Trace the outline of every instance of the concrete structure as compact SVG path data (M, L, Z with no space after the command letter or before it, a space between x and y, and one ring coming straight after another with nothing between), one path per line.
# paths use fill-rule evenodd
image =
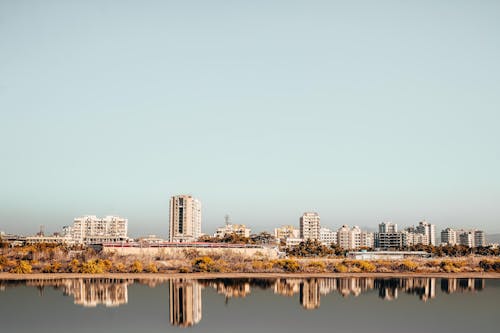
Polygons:
M429 243L424 245L436 245L436 238L435 225L429 223L425 221L421 221L417 227L416 228L417 233L420 233L426 235Z
M320 238L320 217L318 213L314 212L305 212L300 218L300 238L306 239L319 240Z
M408 231L405 231L406 235L406 245L408 246L419 245L417 244L429 245L430 243L427 235L421 233L410 231L406 230Z
M300 238L300 229L294 227L294 226L290 225L287 225L274 229L274 237L279 240L284 241L288 238Z
M177 195L170 198L169 233L169 242L194 242L201 236L201 202L189 195Z
M299 245L300 243L306 241L302 238L294 238L288 237L290 238L286 238L285 242L285 246L289 248L289 247L293 247Z
M128 221L127 219L115 216L107 216L104 218L99 218L95 216L82 216L74 219L73 227L68 228L68 232L74 243L87 245L91 244L121 242L128 240L127 231L128 233Z
M324 245L326 246L330 246L332 244L337 244L337 232L334 231L327 228L320 228L320 237L319 241Z
M279 257L279 252L277 247L271 247L254 245L215 243L169 243L157 244L145 247L141 243L103 244L102 249L105 253L115 253L119 255L128 255L158 257L183 257L186 251L195 250L202 256L213 256L231 254L240 255L247 258L260 257L266 257L270 259L275 259Z
M410 257L417 257L424 258L432 256L424 251L377 251L373 252L361 251L354 251L347 254L348 258L352 259L363 260L381 260L385 259L390 260L395 260L402 259Z

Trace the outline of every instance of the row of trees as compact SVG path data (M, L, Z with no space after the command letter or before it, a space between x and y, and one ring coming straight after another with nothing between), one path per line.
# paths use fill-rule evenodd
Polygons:
M275 244L275 237L267 232L262 232L258 234L253 234L248 237L241 236L235 233L230 234L226 234L223 238L214 237L207 235L202 236L197 240L201 242L218 243L241 244Z
M401 248L391 249L393 250L416 251L424 251L438 257L459 257L471 255L490 256L500 256L500 248L484 247L471 248L464 245L456 245L452 246L448 245L444 246L436 246L419 244L414 246ZM296 246L287 249L287 254L294 256L301 257L328 256L334 255L337 256L345 256L348 251L335 244L328 246L323 245L318 241L309 239ZM369 248L363 248L359 250L373 251L375 249Z

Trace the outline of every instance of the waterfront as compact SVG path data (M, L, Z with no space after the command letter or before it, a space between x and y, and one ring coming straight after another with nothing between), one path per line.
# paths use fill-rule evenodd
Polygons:
M500 279L467 278L405 277L384 278L368 277L306 278L292 277L270 278L161 279L104 278L87 278L38 280L0 280L0 317L3 329L10 332L61 332L65 331L82 332L104 331L109 332L166 332L183 331L218 332L303 332L311 328L321 332L465 332L493 330L498 323L497 302L500 296Z

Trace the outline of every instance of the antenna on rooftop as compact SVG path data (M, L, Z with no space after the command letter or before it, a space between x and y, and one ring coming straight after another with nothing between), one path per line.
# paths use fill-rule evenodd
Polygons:
M224 218L225 218L225 224L228 225L230 224L230 217L227 213Z
M44 225L40 225L39 235L41 236L45 236L44 235L45 226Z

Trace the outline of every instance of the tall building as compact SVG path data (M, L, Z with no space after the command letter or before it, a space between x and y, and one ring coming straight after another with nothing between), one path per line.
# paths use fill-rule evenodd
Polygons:
M436 245L436 238L435 225L429 223L425 221L421 221L417 227L416 226L416 231L419 233L426 235L429 243L428 245Z
M201 235L201 202L189 195L177 195L170 198L169 235L169 242L195 242Z
M457 234L456 230L455 230L451 228L447 228L441 231L441 243L446 245L450 245L452 246L458 244Z
M74 219L73 226L66 229L73 241L77 244L84 244L109 243L125 241L129 238L127 236L128 228L128 221L127 219L115 216L107 216L104 218L99 218L95 216L82 216Z
M393 233L398 232L398 229L397 224L396 224L389 222L383 222L379 224L379 232L382 233Z
M486 246L486 239L484 231L478 230L474 230L474 246L477 247L482 247Z
M351 249L351 231L349 226L347 225L342 225L337 231L337 242L338 246L344 249Z
M318 213L314 212L305 212L300 218L300 238L306 239L319 240L320 238L320 217Z

